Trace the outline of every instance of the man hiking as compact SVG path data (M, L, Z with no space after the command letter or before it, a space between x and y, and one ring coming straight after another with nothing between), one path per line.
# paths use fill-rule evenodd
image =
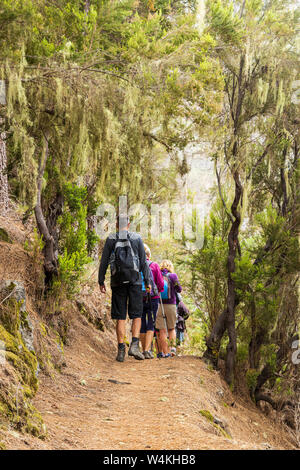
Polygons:
M98 280L102 294L106 292L105 281L105 277L108 265L110 263L111 273L111 284L112 294L111 313L112 319L117 320L116 326L116 330L118 345L117 361L123 362L125 358L125 343L124 343L126 323L127 307L129 318L132 319L132 341L129 349L128 354L138 360L143 360L144 356L139 348L139 338L143 308L142 272L144 279L147 291L151 291L149 267L146 260L146 256L143 242L139 234L133 232L129 232L129 217L120 215L117 219L117 233L110 234L106 240L101 259L99 270Z

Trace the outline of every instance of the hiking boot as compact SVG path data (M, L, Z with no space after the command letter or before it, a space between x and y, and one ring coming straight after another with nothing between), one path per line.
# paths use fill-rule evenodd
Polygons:
M170 353L171 351L171 355L172 357L176 356L176 347L172 347Z
M159 359L164 357L164 354L161 352L160 351L157 355L158 360Z
M116 359L119 362L124 362L125 356L125 347L123 348L118 348L118 353Z
M154 357L152 353L150 352L152 351L144 351L143 354L145 359L153 359Z
M129 356L133 356L135 359L139 360L143 360L145 359L143 354L140 350L139 347L139 343L137 342L133 342L135 343L131 343L128 353Z

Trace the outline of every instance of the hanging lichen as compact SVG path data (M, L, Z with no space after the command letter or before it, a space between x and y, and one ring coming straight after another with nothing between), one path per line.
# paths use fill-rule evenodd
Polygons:
M280 80L279 85L277 91L277 96L276 109L276 113L280 114L282 113L285 102L285 95L283 89L283 82L284 81Z

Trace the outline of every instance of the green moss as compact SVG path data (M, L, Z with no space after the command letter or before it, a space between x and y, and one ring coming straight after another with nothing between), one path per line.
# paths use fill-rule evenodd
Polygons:
M26 348L24 344L20 333L19 332L14 336L5 330L5 328L0 324L0 340L4 342L6 351L6 360L12 363L14 367L19 373L24 383L30 386L34 394L38 387L38 381L36 376L37 364L38 366L37 359L35 353L30 351Z
M26 422L24 429L25 432L32 434L32 435L41 439L45 439L47 437L47 433L45 424L43 422L42 415L41 417L40 413L35 410L30 414L30 416Z
M94 323L94 324L98 330L102 331L103 333L105 330L105 326L103 320L99 318L97 318Z
M46 325L43 323L41 322L39 323L40 327L41 334L45 337L48 335L47 328L46 330Z
M4 242L12 244L13 242L11 238L5 229L1 228L0 229L0 241L4 241Z
M0 321L0 340L5 344L5 359L13 366L15 373L14 378L11 382L9 389L2 387L0 390L0 416L6 417L15 428L22 432L28 432L41 438L45 437L44 427L42 418L30 401L38 389L38 382L36 374L38 363L35 353L26 348L19 329L21 324L25 324L27 320L27 316L26 312L20 312L19 304L16 302L9 302L9 309L6 305L4 310L1 310Z
M232 439L232 437L220 426L214 423L214 427L218 430L218 432L226 438L228 439Z
M0 416L9 416L11 413L11 403L10 406L6 403L2 402L3 398L2 399L0 394ZM16 406L13 406L14 409L12 410L14 411L16 410Z
M210 411L206 410L200 410L199 413L208 420L221 435L228 439L232 439L232 437L219 425L214 422L214 418Z
M209 421L213 423L213 421L214 419L212 414L207 410L200 410L199 413Z
M105 331L105 326L103 321L101 318L95 317L89 313L85 307L82 303L78 301L77 304L79 311L83 316L87 318L87 320L91 323L99 330L103 332Z
M2 442L0 442L0 450L6 450L6 447L4 443Z
M30 327L27 317L28 317L28 313L27 311L23 311L21 312L20 313L20 321L21 325L27 328L31 328Z
M32 404L31 399L32 394L29 392L29 388L16 386L11 388L8 394L0 393L0 415L9 420L11 426L21 432L28 433L40 438L46 438L46 429L42 417Z
M20 313L20 307L15 299L10 299L5 303L5 307L0 312L0 322L6 330L14 336L18 334L20 327L21 322ZM15 287L13 283L6 289L6 293L8 296Z

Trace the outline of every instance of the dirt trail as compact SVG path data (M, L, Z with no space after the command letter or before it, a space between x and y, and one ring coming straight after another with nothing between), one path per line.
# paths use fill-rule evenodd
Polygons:
M12 431L7 432L4 441L9 449L194 449L252 449L291 448L287 435L275 429L274 424L251 404L236 401L217 372L211 371L198 357L181 357L140 361L126 357L126 362L120 364L115 361L114 336L98 332L85 322L77 319L76 336L65 350L66 366L61 374L56 374L54 378L42 377L39 390L35 400L35 405L42 414L48 431L48 438L44 441ZM232 438L227 438L206 418L199 413L200 410L207 410L227 423Z

